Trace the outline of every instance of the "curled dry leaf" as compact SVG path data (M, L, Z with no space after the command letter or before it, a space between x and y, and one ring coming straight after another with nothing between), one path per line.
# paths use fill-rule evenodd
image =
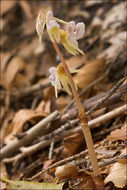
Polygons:
M110 169L110 173L109 174L106 178L104 182L107 183L111 181L113 182L115 186L119 188L123 188L126 184L127 180L127 166L126 164L118 163L118 162L114 164L113 165Z
M97 59L93 61L91 61L86 65L82 68L80 70L74 77L74 80L78 87L82 89L85 88L91 83L103 74L103 67L105 62L104 59ZM88 97L91 90L87 91L84 95L86 97Z
M33 110L25 109L21 109L23 110L20 110L16 113L14 118L13 119L13 120L8 129L8 133L6 137L5 138L5 143L9 143L10 141L14 139L14 135L22 133L23 129L23 125L24 126L26 122L30 122L33 126L36 122L38 122L46 116L48 115L46 113L38 112L37 112Z
M112 181L116 187L121 188L123 188L127 183L127 159L125 158L126 159L121 159L117 160L117 162L111 166L109 175L106 178L104 182L104 183L108 183L108 182ZM127 154L127 147L125 148L120 152L122 152L121 155L123 155Z
M46 101L44 101L42 100L39 104L35 110L36 111L41 113L50 114L51 109L50 111L51 104L51 101L50 100Z
M83 144L84 140L84 136L82 134L78 133L77 133L75 134L74 134L68 137L64 138L64 148L65 152L67 152L70 156L75 154L78 149Z
M20 76L19 78L18 76L17 78L17 74L19 74L19 72L25 69L25 64L24 60L20 57L17 56L13 58L9 63L7 67L7 68L3 74L4 76L5 84L3 84L6 89L10 91L15 83L16 84L17 84L18 87L18 83L16 82L16 78L20 85L22 83L24 85L28 85L28 81L27 80L23 79L24 78L26 77L24 76L25 77L22 76L21 78L21 74L22 75L20 72ZM21 83L22 79L26 81L24 82L22 82ZM20 81L19 79L20 78Z
M127 123L125 122L121 128L122 129L117 129L111 132L110 134L107 138L108 140L113 142L114 141L121 140L125 140L127 137Z
M57 167L55 174L56 178L58 182L65 179L72 178L76 178L78 174L78 171L76 166L74 165L68 164L66 165L65 165Z

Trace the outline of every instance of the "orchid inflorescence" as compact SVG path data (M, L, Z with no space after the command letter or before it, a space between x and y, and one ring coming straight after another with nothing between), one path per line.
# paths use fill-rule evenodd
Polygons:
M93 170L94 176L96 177L100 175L100 173L98 165L97 158L95 151L93 142L90 130L88 125L87 118L84 108L80 100L79 96L77 92L77 88L75 84L71 75L71 73L73 73L77 72L77 70L73 70L69 68L64 58L63 57L61 52L57 44L58 43L62 44L68 52L74 55L81 53L83 55L84 55L83 50L79 49L77 40L83 37L85 31L85 27L84 23L80 23L76 24L74 21L72 21L68 23L53 16L53 15L52 11L48 11L47 13L40 12L37 19L36 27L40 42L42 37L43 31L46 24L47 31L54 47L61 61L61 63L56 67L58 68L52 67L49 70L50 74L49 79L51 83L55 88L55 93L56 97L58 96L57 91L57 89L61 89L62 85L69 95L73 94L77 106L78 112L78 116L81 123L82 130L85 138ZM66 25L66 29L61 29L59 23Z
M78 40L83 37L85 31L85 27L84 23L79 23L77 24L73 21L69 22L69 23L62 20L58 19L55 17L53 15L52 11L48 11L47 13L41 12L39 13L36 24L36 29L39 36L39 40L41 43L41 40L44 28L46 25L47 31L52 42L52 43L56 42L62 44L68 52L74 55L81 53L83 55L84 55L83 51L80 49L79 49L77 40ZM55 88L55 94L57 98L57 89L61 89L61 84L67 92L67 93L71 95L71 91L69 87L69 82L68 77L65 72L62 64L59 64L57 68L53 67L49 69L50 74L49 79L51 83ZM60 25L58 23L64 24L66 27L66 29L60 29ZM77 72L77 70L73 70L73 72L70 68L70 72L73 73Z

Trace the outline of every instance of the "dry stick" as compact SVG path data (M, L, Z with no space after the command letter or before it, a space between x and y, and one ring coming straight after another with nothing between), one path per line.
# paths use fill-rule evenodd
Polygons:
M89 85L80 92L79 94L80 98L83 94L84 93L89 89L93 87L94 85L98 83L105 78L108 74L110 70L110 69L111 68L107 69L104 75L100 77L96 80L91 83L89 84L91 85ZM66 113L68 109L70 109L73 104L74 104L75 100L73 99L65 108L63 112Z
M88 152L88 150L84 150L86 151L83 151L80 153L67 158L63 160L61 160L55 163L48 167L49 168L44 169L37 174L30 178L27 178L27 180L32 180L36 178L46 172L52 169L62 165L66 164L75 160L77 161L78 159L82 159ZM99 167L103 167L110 164L115 163L117 160L125 158L125 159L127 158L127 154L123 155L120 155L113 158L109 160L103 161L105 162L100 162L99 165ZM92 171L91 168L87 168L84 170L88 170ZM93 146L96 148L99 146L97 145ZM83 159L83 163L85 162ZM82 163L81 161L80 163Z
M49 81L45 81L47 82L44 82L32 85L32 86L24 88L25 89L20 89L19 91L13 92L12 96L16 98L17 99L19 99L25 96L31 95L33 93L39 90L41 90L49 86L50 86L50 85Z
M91 114L91 113L97 109L108 99L110 98L108 97L111 97L116 90L120 87L125 80L127 80L127 77L121 79L106 93L107 94L103 96L105 97L103 97L99 100L97 100L98 103L93 106L92 107L92 108L87 111L86 114L87 115Z
M54 111L53 113L48 116L44 119L42 120L26 132L24 137L21 139L16 139L11 142L7 145L1 149L0 154L0 160L3 160L4 158L9 156L18 150L21 146L25 146L26 145L32 141L34 139L40 134L42 133L43 127L53 120L57 115L58 117L58 111Z
M116 83L116 85L114 85L112 89L105 95L107 96L104 96L100 101L99 99L98 103L94 106L88 111L87 110L87 114L89 114L93 112L95 110L109 98L121 85L127 78L126 76L125 78L123 78Z
M57 142L58 142L62 139L68 136L78 132L81 132L81 128L79 127L74 128L76 129L71 129L67 131L63 131L63 129L66 129L66 126L63 125L60 129L57 129L50 134L45 135L41 142L38 143L28 147L23 147L19 149L23 152L11 158L8 158L4 159L4 162L8 163L13 162L15 162L20 159L24 157L32 154L36 152L45 147L50 145L53 140L55 144ZM88 122L88 124L91 129L96 127L96 125L102 122L104 123L105 122L124 113L126 110L127 105L123 105L125 106L122 106L101 116ZM77 118L75 122L74 120L73 123L77 122Z
M93 170L94 176L96 176L100 175L99 167L98 166L97 157L95 151L93 142L90 130L88 124L87 120L87 116L86 116L84 108L81 102L78 94L76 90L76 88L74 82L67 65L59 49L59 47L58 47L56 42L54 42L53 45L62 63L64 67L64 69L68 77L70 86L71 86L72 91L77 105L78 111L79 112L78 115L79 119L81 123L82 130L85 138L88 149L89 154L91 163Z

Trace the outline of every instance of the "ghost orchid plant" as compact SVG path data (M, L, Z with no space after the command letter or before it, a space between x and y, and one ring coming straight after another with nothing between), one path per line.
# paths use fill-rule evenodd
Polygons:
M79 119L81 123L82 130L85 138L93 170L94 176L99 176L100 174L97 159L91 134L90 130L88 125L87 118L84 108L80 100L79 96L77 92L77 88L75 84L71 75L71 73L77 72L77 70L72 71L68 66L57 44L58 43L62 44L67 51L73 55L81 54L84 55L83 51L78 47L78 42L77 40L81 39L84 35L85 31L85 27L84 23L77 23L77 24L73 21L69 22L69 23L59 19L53 16L53 12L52 11L48 11L47 13L40 12L37 19L36 25L36 29L39 37L39 41L41 42L44 28L46 26L48 34L53 45L61 61L57 68L53 67L50 68L49 71L50 74L49 79L51 83L55 88L55 93L56 97L58 96L57 91L57 89L61 89L61 84L67 92L69 95L73 94L74 98L76 102L79 114L78 115ZM60 24L59 23L63 24L67 27L64 30L60 28Z

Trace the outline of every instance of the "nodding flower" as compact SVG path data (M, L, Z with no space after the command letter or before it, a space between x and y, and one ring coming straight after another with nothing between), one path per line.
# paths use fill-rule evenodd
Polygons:
M83 51L80 49L79 49L77 40L81 39L83 36L85 32L85 27L84 23L77 23L77 24L73 21L72 21L68 23L62 20L58 19L53 16L53 12L51 11L49 11L45 14L41 12L39 13L36 24L36 29L39 36L39 40L41 43L41 39L45 25L46 25L47 29L47 31L51 40L54 44L55 40L57 43L61 43L65 48L68 52L74 55L81 53L83 55L84 55ZM66 30L60 29L60 24L59 26L58 22L66 25Z
M69 85L69 80L67 75L66 74L63 66L61 62L56 69L55 67L51 67L49 70L50 76L49 75L49 80L51 83L51 85L55 87L55 95L57 99L58 95L57 89L61 89L62 85L63 87L67 92L69 95L72 95ZM75 73L79 71L77 70L71 70L70 68L70 72L73 73ZM76 87L77 89L77 86Z
M52 11L48 11L46 14L42 12L39 12L39 14L37 18L36 27L37 32L39 37L39 42L41 42L41 38L44 30L45 24L47 27L47 31L52 42L55 42L55 39L58 44L60 40L60 33L59 31L60 27L56 20L53 16L53 15Z

